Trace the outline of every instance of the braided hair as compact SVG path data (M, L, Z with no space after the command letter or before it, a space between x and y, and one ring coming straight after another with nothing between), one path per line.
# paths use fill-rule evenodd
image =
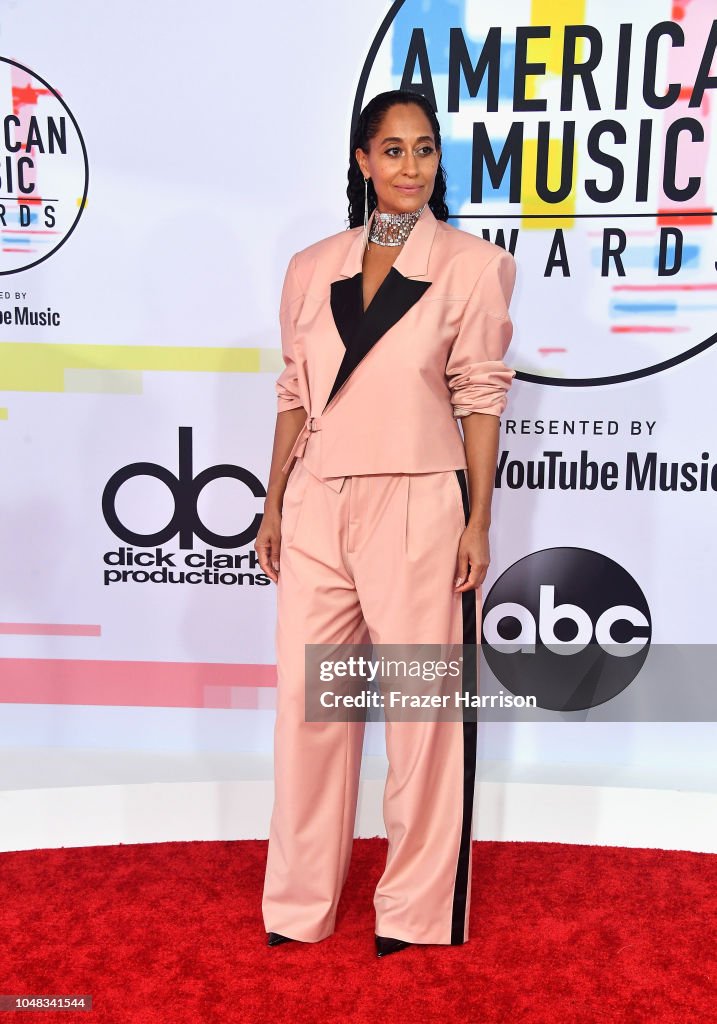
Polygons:
M381 93L372 98L360 113L351 136L349 161L347 195L349 202L349 228L359 227L364 223L365 189L364 179L355 154L357 148L368 151L371 139L378 133L384 114L396 104L415 104L422 109L431 125L437 149L441 150L440 126L435 112L429 101L419 93L409 90L396 89ZM436 219L447 221L449 213L445 200L446 194L446 177L441 155L436 175L433 192L428 204ZM368 217L377 205L377 197L372 180L368 181Z

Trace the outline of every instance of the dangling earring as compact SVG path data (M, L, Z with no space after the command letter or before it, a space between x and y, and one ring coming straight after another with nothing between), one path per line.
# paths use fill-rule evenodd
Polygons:
M368 236L368 183L369 179L364 176L365 190L364 215L364 244L366 249L369 249Z

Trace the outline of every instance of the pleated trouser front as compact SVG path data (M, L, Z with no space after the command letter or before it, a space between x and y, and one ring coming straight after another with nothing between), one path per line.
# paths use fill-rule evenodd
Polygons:
M277 702L274 747L275 788L262 907L265 928L304 942L317 942L334 932L338 901L347 876L353 841L364 731L364 722L305 721L305 644L475 644L480 634L481 590L455 593L457 545L469 512L466 472L461 469L419 474L385 474L345 477L339 491L315 477L298 458L292 469L284 497L276 632ZM471 888L471 847L476 758L476 721L389 721L385 722L388 769L382 808L388 840L388 859L374 895L376 933L417 943L460 944L467 941ZM463 674L463 692L477 692L477 660Z

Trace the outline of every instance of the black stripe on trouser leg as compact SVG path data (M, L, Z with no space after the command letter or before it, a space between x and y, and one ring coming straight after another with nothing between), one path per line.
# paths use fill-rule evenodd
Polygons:
M462 944L465 940L465 918L468 886L471 836L477 753L477 709L468 707L463 710L463 741L464 757L462 799L462 822L459 854L454 889L451 936L451 945ZM477 633L476 590L469 590L462 593L463 649L463 695L477 695ZM465 519L467 524L470 510L467 480L464 468L456 471L461 490Z

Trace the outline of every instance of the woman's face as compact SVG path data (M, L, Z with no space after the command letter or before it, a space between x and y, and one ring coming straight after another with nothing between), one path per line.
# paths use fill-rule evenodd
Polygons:
M385 114L377 133L370 141L368 154L358 147L356 157L363 175L372 179L376 193L380 212L409 212L418 210L431 199L441 152L436 150L434 135L426 115L417 104L394 104Z

